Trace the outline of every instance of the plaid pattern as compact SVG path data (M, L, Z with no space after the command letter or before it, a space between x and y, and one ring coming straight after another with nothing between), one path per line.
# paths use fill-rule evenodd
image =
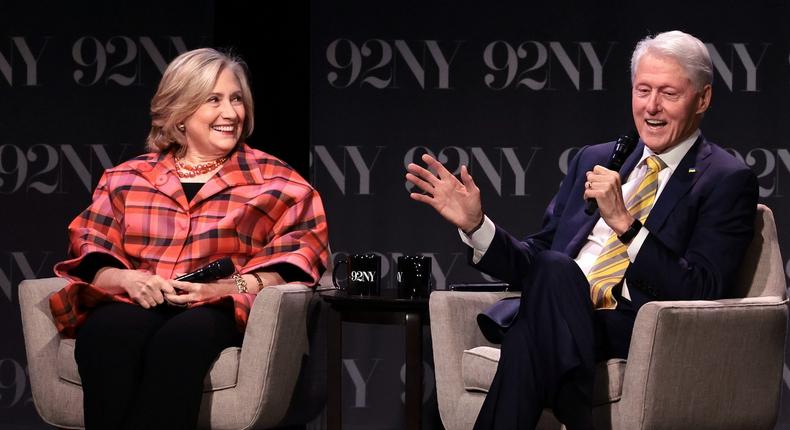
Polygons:
M187 201L175 168L172 155L153 153L140 156L106 171L94 192L92 204L69 225L70 259L54 265L56 275L69 279L72 283L50 297L50 307L60 333L71 338L93 307L102 302L111 301L133 303L126 294L110 294L71 274L87 254L99 252L110 255L126 268L154 273L167 279L192 271L218 258L230 256L240 274L258 271L272 265L286 263L301 269L316 284L328 263L328 234L325 212L318 192L283 161L241 143L218 173L205 184L191 202ZM233 294L202 302L191 303L190 307L205 305L233 306L238 329L244 330L255 294Z

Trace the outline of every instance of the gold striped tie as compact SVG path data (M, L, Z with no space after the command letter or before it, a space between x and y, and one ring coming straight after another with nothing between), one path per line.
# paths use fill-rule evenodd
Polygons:
M622 279L629 264L627 246L618 240L617 235L613 232L604 245L601 253L597 258L587 277L591 287L591 296L595 309L614 309L617 303L613 295L613 289ZM630 214L644 223L654 203L658 185L658 172L667 165L657 156L653 155L644 160L649 170L625 202Z

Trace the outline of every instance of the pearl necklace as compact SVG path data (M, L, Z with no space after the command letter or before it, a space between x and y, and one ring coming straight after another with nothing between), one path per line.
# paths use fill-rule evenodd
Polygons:
M228 159L227 155L209 162L194 165L190 165L182 159L174 156L176 167L176 173L181 178L190 178L204 174L216 169L224 163Z

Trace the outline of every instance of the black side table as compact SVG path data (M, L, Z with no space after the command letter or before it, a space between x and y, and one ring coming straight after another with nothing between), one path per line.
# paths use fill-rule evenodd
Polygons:
M408 299L397 298L394 290L384 290L380 296L366 296L350 295L337 290L320 293L323 300L330 304L334 312L329 312L327 355L327 370L328 400L327 423L330 430L341 430L342 418L342 377L341 359L342 351L342 321L364 323L405 325L406 385L405 405L406 413L406 429L419 429L421 425L423 376L422 357L422 324L428 324L428 298Z

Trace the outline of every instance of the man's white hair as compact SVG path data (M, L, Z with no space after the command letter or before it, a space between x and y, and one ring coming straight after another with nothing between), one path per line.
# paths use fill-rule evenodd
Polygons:
M657 34L653 36L649 36L639 41L634 50L631 61L631 79L633 84L637 67L641 59L646 53L660 57L668 57L677 61L686 72L688 77L698 92L707 85L712 83L713 77L713 68L709 53L703 42L689 34L676 30Z

